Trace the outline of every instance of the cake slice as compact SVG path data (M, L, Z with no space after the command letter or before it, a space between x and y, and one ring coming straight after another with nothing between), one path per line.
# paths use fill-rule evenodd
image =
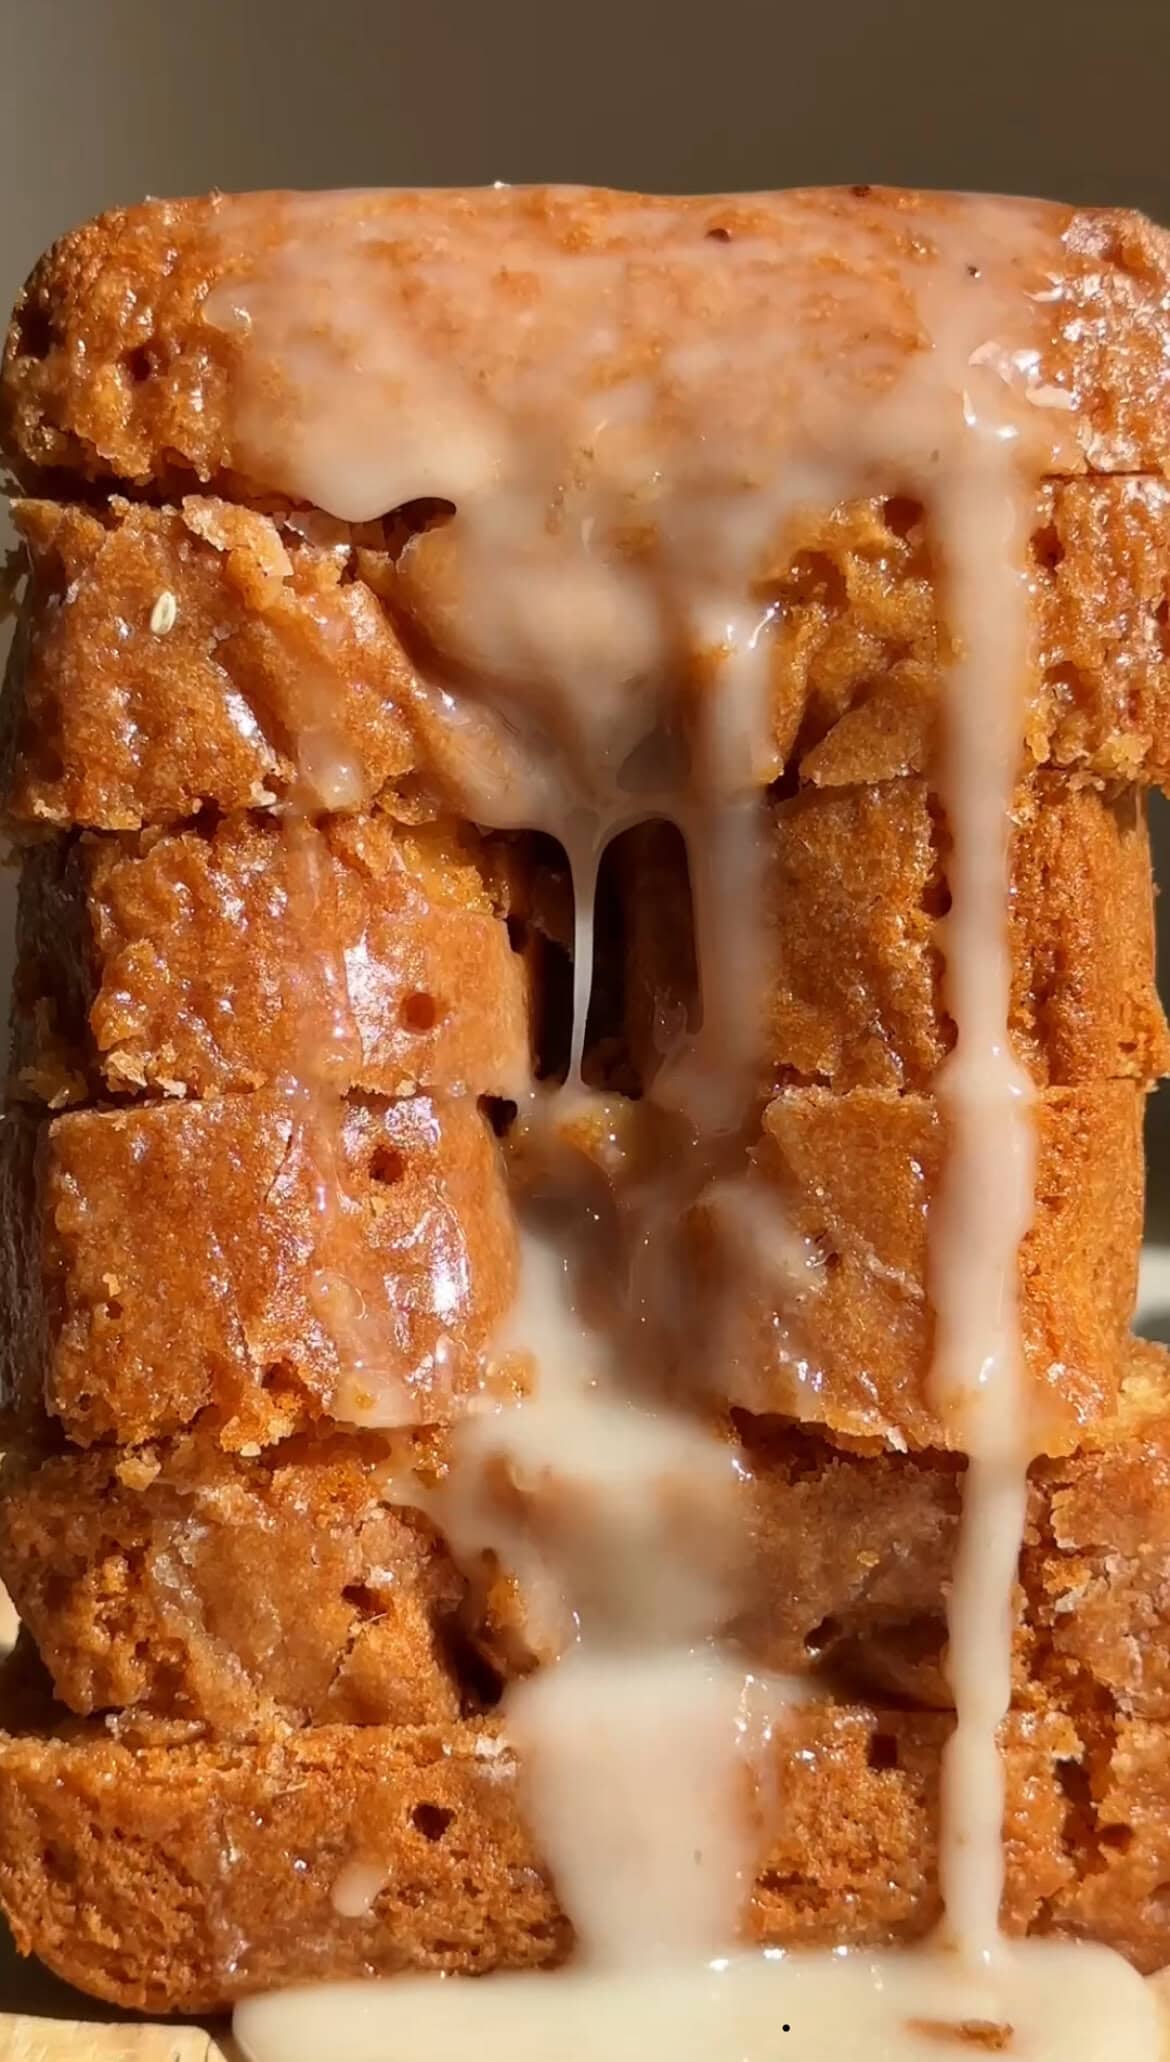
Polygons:
M941 945L950 901L948 828L926 782L910 778L859 787L806 789L770 804L764 832L765 1013L761 1069L771 1086L927 1091L955 1040L943 993ZM1132 786L1101 788L1082 779L1041 774L1021 785L1015 802L1009 912L1012 982L1010 1027L1017 1056L1039 1086L1065 1086L1128 1077L1150 1084L1167 1068L1167 1038L1153 977L1153 902L1148 835L1142 798ZM685 847L671 826L649 822L620 840L627 1032L636 1071L646 1087L697 1017L698 989Z
M351 1099L339 1108L327 1209L322 1209L320 1147L297 1105L281 1093L255 1093L203 1103L170 1103L110 1112L81 1111L43 1122L12 1113L0 1129L7 1312L1 1387L9 1409L26 1418L46 1407L73 1440L137 1442L203 1420L230 1451L265 1444L333 1415L365 1423L423 1423L484 1392L493 1335L513 1296L516 1232L496 1138L473 1098Z
M274 808L295 783L306 685L328 698L333 726L357 761L368 792L397 796L418 767L408 661L371 588L351 573L351 540L309 515L279 523L251 510L202 499L180 511L120 503L104 511L45 502L21 507L18 522L29 552L30 581L9 664L4 713L6 811L14 826L74 823L121 830L190 817L201 809Z
M45 842L28 852L22 875L12 1071L15 1094L52 1104L148 1092L202 1096L266 1085L295 1071L305 1052L305 1018L340 1012L336 1086L392 1095L423 1089L522 1097L533 1069L532 958L511 948L527 936L514 908L530 892L516 875L531 860L521 847L438 822L407 825L368 814L326 820L313 919L314 958L295 919L294 861L275 819L236 815L193 829ZM954 1038L941 993L939 938L948 899L945 831L921 781L801 794L774 806L765 896L771 979L765 1038L766 1069L776 1085L926 1089ZM1148 834L1140 796L1047 776L1024 786L1018 798L1012 909L1015 1048L1042 1087L1129 1077L1148 1084L1164 1070L1169 1047L1153 979L1153 920ZM621 1029L643 1083L695 1016L697 993L686 862L661 825L647 825L622 841L627 959Z
M467 1585L426 1511L442 1464L437 1440L425 1434L365 1435L325 1431L278 1445L251 1459L225 1453L198 1433L133 1449L101 1447L52 1453L14 1447L0 1475L0 1572L61 1704L84 1714L133 1708L243 1737L266 1725L335 1722L400 1725L450 1722L475 1704L470 1645L461 1621Z
M99 510L74 502L18 501L13 514L28 555L29 581L8 677L2 722L4 808L13 829L75 824L117 830L178 821L204 809L275 808L294 782L300 674L315 677L360 768L365 791L401 812L446 788L428 752L428 713L410 662L414 637L424 660L443 586L427 564L428 522L438 520L424 503L379 524L343 525L306 510L260 511L189 493L173 508L114 499ZM761 592L780 624L771 659L775 760L804 782L825 786L866 784L929 770L947 656L931 543L915 505L877 500L789 518L779 531ZM1170 488L1158 477L1050 481L1039 492L1033 518L1031 591L1032 645L1025 752L1034 765L1088 771L1103 779L1155 782L1170 774L1170 660L1165 620Z
M513 948L507 925L510 851L450 824L402 825L386 815L330 818L322 825L309 938L298 918L298 861L274 818L233 816L181 831L48 841L30 850L22 870L14 1009L13 1086L17 1096L51 1105L144 1093L205 1096L270 1087L301 1069L316 1025L324 1027L334 1044L327 1063L334 1087L399 1098L417 1091L513 1097L525 1092L534 1064L529 958Z
M201 1432L130 1449L11 1450L0 1475L0 1571L61 1703L80 1715L123 1710L246 1736L273 1723L439 1724L494 1701L504 1684L556 1658L556 1640L528 1611L514 1570L494 1556L456 1560L443 1533L450 1438L444 1433L357 1434L339 1429L288 1440L255 1456L227 1455ZM750 1574L724 1628L747 1663L857 1696L947 1709L945 1614L958 1522L963 1460L942 1453L850 1452L789 1421L737 1414L726 1429L736 1445ZM1015 1699L1024 1709L1113 1710L1121 1717L1170 1723L1170 1388L1165 1348L1134 1344L1118 1409L1075 1454L1034 1463L1016 1607ZM510 1507L532 1507L533 1484L505 1473L496 1492Z
M757 1602L740 1629L749 1651L794 1674L812 1664L847 1693L947 1707L953 1699L945 1674L946 1619L964 1464L959 1456L837 1449L790 1421L736 1415L745 1465L755 1484ZM1016 1595L1014 1698L1025 1707L1109 1711L1124 1719L1170 1720L1170 1669L1164 1615L1170 1595L1170 1396L1165 1349L1134 1341L1116 1415L1098 1424L1078 1452L1032 1463L1026 1528Z
M862 303L878 381L888 387L922 346L913 267L908 278L902 262L972 227L972 197L867 186L731 196L640 196L578 188L270 193L149 202L96 218L65 236L40 260L17 302L6 349L0 430L18 476L28 484L81 479L114 487L121 480L166 491L215 482L242 497L288 493L287 469L305 456L279 435L269 442L240 420L236 404L255 344L230 305L273 255L293 248L302 260L301 315L334 312L338 277L360 298L368 324L393 318L402 279L431 272L432 302L419 313L437 337L466 284L458 266L442 269L457 234L472 253L515 248L538 294L542 262L580 255L601 259L654 253L656 291L630 310L632 358L675 336L681 316L703 328L729 307L716 282L713 303L693 297L694 258L706 242L758 241L758 275L741 292L744 314L755 312L782 281L807 324L806 346L830 374L838 340L828 288L837 285L851 317ZM1033 312L1039 326L1034 377L1071 395L1072 469L1122 473L1164 469L1167 385L1164 314L1170 259L1164 233L1135 212L1039 202L988 203L982 257L992 285L1050 287ZM1035 241L1034 265L1022 268L1010 237L994 238L996 206L1009 207L1022 242ZM789 411L805 363L777 366L775 410ZM273 428L288 429L288 382L267 397ZM500 346L501 337L460 336L463 353ZM388 398L401 390L382 368L373 368ZM217 284L227 288L221 308L207 305ZM734 369L721 359L711 369L734 382ZM506 303L506 275L495 282Z
M72 1440L137 1443L185 1427L206 1412L227 1449L269 1443L331 1414L358 1422L427 1422L459 1412L484 1392L494 1328L510 1305L515 1275L515 1233L502 1157L487 1119L470 1100L350 1101L337 1139L342 1193L334 1224L318 1225L313 1168L295 1112L279 1095L261 1094L106 1112L76 1111L42 1123L10 1114L1 1133L8 1305L2 1391L18 1416L45 1406ZM791 1416L840 1434L920 1447L940 1443L940 1425L926 1393L932 1331L924 1212L937 1183L945 1140L933 1100L874 1091L787 1091L768 1106L748 1175L701 1191L677 1228L683 1257L671 1350L696 1400ZM1027 1364L1040 1445L1055 1453L1077 1444L1085 1426L1116 1408L1134 1299L1142 1203L1141 1090L1119 1082L1045 1092L1036 1107L1037 1213L1019 1262ZM312 1293L321 1270L352 1285L384 1328L370 1385L343 1383L343 1355ZM689 1321L708 1297L721 1314L716 1334Z
M548 1965L568 1954L572 1934L522 1818L514 1757L490 1725L435 1729L323 1726L249 1743L130 1735L86 1724L37 1728L0 1744L0 1898L20 1947L92 1993L144 2011L216 2011L243 1995L285 1984L420 1968L479 1971ZM921 1938L938 1916L935 1864L938 1754L950 1724L945 1715L858 1704L796 1708L776 1728L772 1765L783 1809L767 1828L746 1924L749 1939L786 1945L868 1945ZM1166 1728L1146 1721L1102 1730L1097 1721L1018 1713L1003 1734L1008 1784L1006 1930L1100 1934L1150 1970L1170 1956L1161 1880L1170 1797Z
M679 1225L678 1331L680 1363L696 1394L715 1386L722 1398L758 1414L778 1413L841 1437L917 1448L948 1443L928 1390L934 1327L929 1274L928 1212L938 1195L948 1137L936 1099L888 1091L792 1089L768 1103L744 1174L730 1183L717 1179L697 1195ZM1035 1211L1018 1260L1026 1399L1035 1449L1056 1454L1076 1445L1096 1419L1114 1412L1128 1348L1142 1220L1144 1094L1130 1082L1044 1091L1034 1105ZM719 1322L701 1330L698 1315L715 1305Z

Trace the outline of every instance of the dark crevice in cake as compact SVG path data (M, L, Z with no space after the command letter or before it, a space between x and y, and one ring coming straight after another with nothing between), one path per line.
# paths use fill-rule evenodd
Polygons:
M471 1718L488 1713L498 1706L508 1684L502 1660L498 1661L478 1635L470 1592L460 1612L442 1617L437 1627L437 1636L445 1664L457 1686L463 1717Z
M524 835L522 864L530 898L527 912L516 912L524 928L515 934L522 937L529 960L533 1032L533 1071L537 1081L560 1082L567 1077L572 1041L573 973L572 950L572 892L568 859L563 844L544 832L531 832Z
M517 1120L518 1114L518 1105L513 1099L496 1096L485 1095L478 1098L479 1107L497 1138L506 1138Z
M432 529L441 527L457 514L456 505L452 501L438 497L421 497L397 507L380 520L385 538L385 548L391 558L396 560L412 538Z
M582 1070L586 1084L607 1093L637 1098L642 1085L631 1059L629 1045L627 935L621 836L609 843L598 865L594 887L592 962Z
M685 838L676 824L663 818L652 818L619 835L608 848L604 865L616 901L614 956L620 959L620 988L628 1087L619 1075L624 1092L639 1095L649 1089L664 1061L700 1028L702 1015L691 876Z

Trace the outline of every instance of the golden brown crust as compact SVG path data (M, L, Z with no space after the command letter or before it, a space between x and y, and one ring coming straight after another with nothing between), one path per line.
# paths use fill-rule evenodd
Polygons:
M81 1714L132 1707L239 1735L274 1722L409 1725L450 1722L460 1716L464 1701L454 1662L455 1623L465 1589L440 1539L418 1508L433 1481L433 1441L411 1435L325 1434L287 1442L253 1459L227 1455L198 1434L133 1450L104 1448L45 1455L17 1447L6 1456L0 1488L0 1572L63 1704Z
M311 894L306 898L302 864L273 818L236 818L175 834L129 834L47 842L26 854L21 878L11 1089L18 1097L58 1106L95 1097L155 1093L207 1095L267 1086L301 1068L315 1023L330 1034L334 1086L389 1096L425 1089L516 1096L531 1078L528 969L511 946L504 911L506 881L484 842L445 825L402 826L385 816L325 819L316 843Z
M926 1393L933 1345L927 1279L927 1216L940 1179L945 1140L941 1111L931 1098L862 1089L840 1097L823 1090L792 1090L777 1097L766 1109L753 1180L730 1194L722 1184L702 1197L682 1221L680 1279L701 1300L717 1292L726 1313L719 1386L729 1400L755 1412L780 1414L843 1436L917 1447L963 1443L946 1437ZM1086 1426L1116 1409L1135 1295L1143 1200L1142 1093L1130 1083L1044 1091L1035 1101L1036 1193L1034 1221L1021 1249L1019 1274L1025 1374L1037 1450L1056 1454L1077 1445ZM692 1378L698 1387L711 1383L711 1370L691 1346ZM681 1337L707 1338L689 1322L683 1296Z
M858 784L932 770L943 685L951 655L939 582L939 554L928 522L913 502L875 499L808 514L782 533L773 567L759 579L760 598L778 602L772 659L774 730L781 760L820 787ZM1107 779L1164 781L1170 764L1166 566L1170 555L1170 490L1161 478L1048 481L1039 487L1029 521L1028 572L1030 665L1022 687L1024 757L1036 766L1091 770Z
M928 1090L954 1039L943 995L941 933L949 900L947 836L923 781L907 780L858 789L807 790L772 806L766 833L767 1023L765 1056L771 1085ZM1013 976L1010 1026L1017 1055L1041 1087L1130 1077L1149 1082L1166 1070L1168 1036L1153 980L1153 910L1148 836L1141 799L1130 789L1105 791L1058 776L1042 775L1027 781L1017 793L1009 924ZM649 1082L669 1042L687 1022L695 987L685 861L681 842L662 825L647 825L626 840L623 850L628 1032L637 1073Z
M1170 1440L1165 1418L1141 1431L1131 1425L1128 1438L1067 1460L1041 1463L1023 1563L1035 1632L1035 1664L1057 1701L1102 1705L1124 1718L1161 1720L1170 1716L1170 1643L1166 1619L1170 1592L1166 1557L1170 1538Z
M1086 1750L1080 1780L1081 1801L1076 1828L1082 1865L1053 1901L1055 1925L1114 1946L1147 1971L1166 1964L1166 1884L1170 1874L1170 1757L1163 1727L1144 1718L1116 1723L1106 1710L1095 1727L1084 1727Z
M311 1977L371 1975L411 1966L470 1970L544 1964L565 1954L570 1933L518 1813L512 1757L490 1733L323 1727L258 1744L130 1745L84 1726L53 1740L36 1733L0 1740L0 1898L20 1947L92 1993L148 2011L215 2009L248 1992ZM940 1716L864 1707L794 1709L776 1729L776 1793L784 1802L756 1882L746 1927L752 1938L795 1945L876 1943L918 1938L938 1916L934 1861L938 1753L948 1725ZM1060 1770L1078 1768L1083 1749L1067 1719L1017 1714L1006 1729L1008 1784L1008 1931L1044 1926L1076 1876ZM331 1901L340 1871L353 1859L384 1864L388 1880L367 1919L341 1919ZM1148 1967L1167 1943L1134 1912L1135 1940ZM1108 1916L1123 1945L1131 1915L1122 1897Z
M752 1656L782 1671L799 1673L812 1663L847 1694L898 1698L946 1709L952 1700L942 1670L946 1637L946 1602L958 1520L962 1462L958 1456L841 1451L791 1423L738 1417L753 1484L755 1601L739 1628ZM1166 1349L1134 1342L1117 1415L1095 1427L1090 1442L1073 1455L1034 1463L1017 1599L1014 1695L1018 1704L1082 1714L1108 1706L1122 1716L1170 1721L1170 1369Z
M489 1679L474 1663L476 1653L503 1682L549 1658L504 1570L469 1590L424 1510L441 1523L442 1435L356 1435L342 1432L292 1440L251 1459L225 1455L198 1433L140 1448L47 1454L14 1448L0 1478L0 1572L62 1703L79 1714L124 1708L239 1733L273 1723L438 1724L477 1704ZM848 1452L789 1422L737 1415L752 1568L743 1605L724 1628L751 1664L791 1676L814 1672L848 1696L888 1697L945 1710L951 1699L941 1668L962 1466L958 1456ZM1093 1713L1107 1700L1120 1715L1170 1721L1170 1385L1166 1349L1134 1344L1119 1409L1074 1456L1035 1463L1017 1603L1015 1694L1019 1706Z
M329 707L337 735L357 761L370 795L398 788L418 762L411 715L411 670L378 602L364 581L351 578L351 535L310 516L277 521L196 498L175 511L115 503L104 512L43 502L17 505L16 520L29 552L31 578L5 690L5 810L15 826L79 824L119 830L188 817L209 804L221 810L275 806L296 781L299 742L313 724L305 706L305 681ZM174 596L175 620L165 632L151 628L161 596Z
M394 1283L392 1346L385 1345L396 1403L415 1423L446 1414L477 1390L493 1326L512 1296L515 1234L497 1151L485 1121L467 1100L350 1106L341 1143L347 1188L331 1258L318 1259L311 1166L284 1100L263 1094L59 1118L43 1125L38 1167L29 1166L38 1126L13 1115L3 1125L7 1293L3 1388L10 1404L28 1411L41 1393L72 1439L137 1442L184 1426L209 1409L225 1447L268 1442L337 1409L338 1348L309 1301L313 1265L367 1287L375 1311L386 1307L372 1269ZM924 1206L936 1187L944 1140L933 1101L861 1090L841 1098L816 1090L786 1092L767 1110L750 1205L783 1241L764 1268L760 1243L725 1215L722 1190L692 1208L683 1223L684 1280L706 1297L716 1272L729 1323L717 1399L824 1425L829 1431L920 1446L946 1443L925 1395L931 1343ZM1057 1453L1077 1444L1081 1428L1115 1409L1134 1298L1142 1203L1141 1091L1122 1083L1045 1092L1037 1102L1037 1217L1020 1256L1026 1363L1041 1449ZM689 1370L698 1389L712 1392L707 1359Z
M393 624L413 615L422 638L436 635L436 597L428 552L440 550L443 530L422 533L404 554L379 524L356 530L310 515L262 515L197 496L170 510L114 501L104 512L43 502L17 503L16 518L30 554L31 580L5 691L3 805L15 831L74 824L117 830L184 819L209 803L222 811L277 804L295 778L298 675L312 668L370 791L398 813L419 807L419 774L431 757L412 673ZM876 499L803 516L788 527L760 596L778 602L773 633L774 736L781 761L814 785L833 786L881 781L930 769L945 657L927 539L913 508ZM1090 770L1104 779L1161 781L1170 776L1170 639L1166 627L1166 568L1170 555L1170 485L1146 478L1049 483L1040 489L1032 522L1032 665L1027 683L1027 756L1035 765ZM160 594L175 596L175 624L162 636L149 627Z
M337 1145L342 1192L332 1221L317 1211L319 1159L297 1107L275 1092L63 1117L40 1124L13 1114L3 1124L4 1207L0 1224L8 1253L1 1385L10 1405L27 1412L41 1399L73 1440L138 1442L187 1425L206 1412L227 1449L268 1443L345 1407L359 1414L367 1393L402 1422L424 1422L483 1385L485 1352L514 1287L515 1235L496 1143L474 1100L353 1101L346 1106ZM314 1303L314 1283L322 1273L377 1315L361 1342L377 1364L357 1383L345 1381L345 1317Z
M1170 266L1165 235L1137 214L1040 203L974 203L962 197L867 188L671 200L584 189L301 195L275 193L146 203L101 217L68 234L40 261L13 313L0 389L0 437L10 461L25 480L59 472L172 487L233 478L251 493L288 492L279 468L257 474L258 456L241 437L231 403L248 347L247 328L204 313L211 293L230 303L232 286L305 251L310 280L314 245L346 256L368 307L396 293L401 276L448 256L453 234L487 256L509 238L513 249L568 259L653 250L657 293L623 341L636 361L669 334L677 303L686 306L696 253L714 228L725 243L750 238L759 263L777 261L799 297L814 307L841 275L865 277L865 341L896 365L923 346L914 290L924 251L965 238L963 255L993 282L1010 279L1023 301L1029 281L996 244L998 222L1027 228L1035 250L1038 379L1073 396L1066 427L1080 463L1102 471L1160 467L1167 450ZM830 320L811 328L810 342L830 356L860 343L854 314L852 337Z

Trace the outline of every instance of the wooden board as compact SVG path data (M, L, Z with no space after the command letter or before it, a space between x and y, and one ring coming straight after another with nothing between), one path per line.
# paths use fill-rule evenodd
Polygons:
M0 2055L4 2062L227 2062L239 2054L230 2046L222 2047L206 2032L195 2028L155 2026L145 2024L105 2025L87 2022L11 2016L0 2014Z
M0 2062L243 2062L226 2031L213 2032L195 2026L148 2024L124 2014L116 2014L69 1988L36 1963L18 1957L6 1937L0 1936Z

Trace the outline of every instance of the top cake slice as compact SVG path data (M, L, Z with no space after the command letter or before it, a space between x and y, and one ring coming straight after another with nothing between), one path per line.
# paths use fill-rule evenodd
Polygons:
M75 230L41 261L16 308L0 380L0 447L35 500L19 510L32 573L3 716L3 810L11 828L77 823L110 829L181 820L201 807L273 806L292 780L303 673L345 737L366 800L404 783L482 821L518 773L510 709L528 723L560 681L555 751L594 782L602 730L606 778L653 813L639 752L657 731L700 759L727 635L767 659L766 710L737 779L756 788L791 770L813 785L842 785L928 771L955 643L947 619L947 549L929 504L939 423L957 427L964 394L1029 445L1020 555L1028 602L1024 757L1113 779L1164 780L1170 767L1170 653L1164 573L1170 409L1170 238L1135 214L863 188L730 198L650 199L583 190L241 196L143 204ZM429 687L472 683L481 706L459 745ZM841 444L842 421L867 425L856 452Z
M576 368L603 394L652 371L665 350L734 333L741 342L770 312L799 329L799 353L777 351L775 319L768 340L776 411L791 406L795 359L813 353L831 379L839 353L865 350L876 390L898 378L908 355L926 350L916 278L933 255L957 285L989 275L1030 295L1037 319L1033 360L1001 368L1005 380L1026 379L1036 404L1066 415L1068 471L1162 470L1170 448L1170 238L1134 213L864 187L733 197L641 197L583 188L222 196L147 204L107 215L64 237L39 264L15 309L1 395L3 438L19 476L32 485L53 474L186 491L209 481L242 494L311 500L312 452L288 431L298 383L328 370L363 332L407 308L437 376L453 361L490 379L548 361L551 344L576 351ZM237 405L241 368L257 341L236 292L276 294L295 282L298 366L269 367L265 410L284 433L267 438ZM741 353L729 352L703 367L697 385L734 403ZM373 353L362 367L368 394L402 392L402 366L392 353ZM750 264L731 280L695 258L709 242L750 247ZM1030 223L1029 278L1021 275L1019 226ZM601 321L575 338L568 327L593 305ZM580 299L566 291L562 267L581 268ZM598 259L610 262L599 301ZM335 515L382 514L376 506Z

